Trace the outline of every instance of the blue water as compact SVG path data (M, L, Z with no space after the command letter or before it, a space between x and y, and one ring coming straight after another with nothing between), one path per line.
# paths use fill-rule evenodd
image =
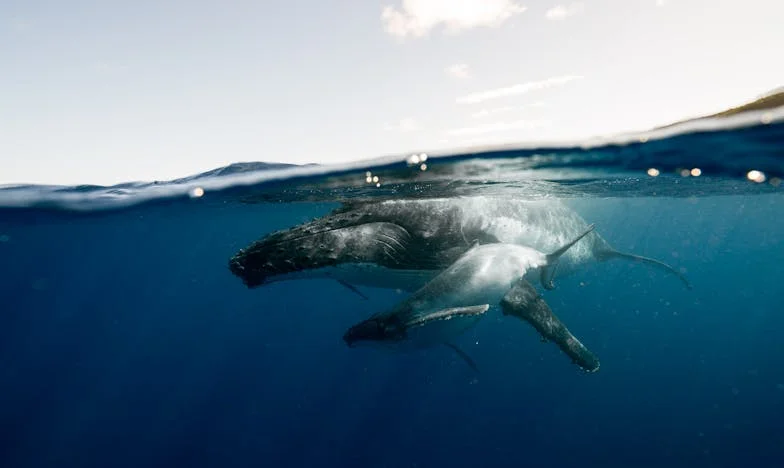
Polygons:
M236 466L403 467L457 466L706 467L784 467L784 323L782 282L784 259L784 188L769 183L784 162L782 127L770 124L764 134L767 182L755 185L740 173L683 177L673 174L652 178L626 167L604 167L584 175L585 165L559 164L560 178L540 167L524 173L509 170L525 163L527 154L505 159L477 154L475 160L435 160L411 182L405 183L405 164L384 175L396 183L369 188L340 176L227 184L202 196L138 196L146 188L6 188L0 199L0 347L0 467L232 467ZM406 354L348 347L340 340L347 327L403 298L397 291L363 288L367 301L332 281L316 280L278 283L250 290L226 268L229 257L262 235L325 215L346 198L423 197L452 190L464 196L482 192L491 184L500 195L512 197L560 195L617 249L662 259L686 271L695 288L688 291L674 278L632 263L598 263L560 281L547 298L552 308L602 361L600 372L585 375L526 324L494 316L481 322L458 341L481 367L478 376L446 347ZM729 128L679 142L666 138L672 170L689 164L702 145L762 151L758 141ZM105 210L107 192L140 200ZM461 163L483 168L481 187ZM712 167L719 174L726 161L717 156ZM582 155L601 157L602 151L588 149Z

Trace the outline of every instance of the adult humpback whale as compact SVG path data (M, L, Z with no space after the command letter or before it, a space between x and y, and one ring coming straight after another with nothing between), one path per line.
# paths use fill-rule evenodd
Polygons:
M352 284L415 291L453 263L475 243L506 243L528 246L543 252L552 251L582 233L589 226L578 214L561 202L554 200L526 201L480 197L457 197L438 199L398 200L361 203L349 203L327 215L297 226L265 236L236 253L229 261L229 269L250 288L277 281L314 278L332 278L355 290ZM626 259L655 267L677 276L687 287L692 288L684 275L661 261L615 250L597 232L592 232L563 255L558 267L558 276L567 275L586 264L616 259Z
M377 314L351 327L344 335L344 340L351 348L358 343L381 344L398 348L418 349L441 344L449 345L474 367L473 361L453 344L452 340L474 325L490 309L501 308L505 315L512 315L531 323L545 338L553 341L584 370L592 372L599 369L599 361L580 341L576 339L552 312L530 283L524 277L528 273L539 271L544 283L551 283L550 272L557 264L559 258L578 241L594 229L592 224L586 231L556 251L548 255L530 247L511 244L488 244L474 246L445 270L390 311Z

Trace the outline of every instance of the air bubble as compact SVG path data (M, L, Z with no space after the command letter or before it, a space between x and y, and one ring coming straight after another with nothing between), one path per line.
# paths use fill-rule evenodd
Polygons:
M747 179L753 182L760 183L765 182L766 178L765 174L762 172L758 170L752 170L747 173Z

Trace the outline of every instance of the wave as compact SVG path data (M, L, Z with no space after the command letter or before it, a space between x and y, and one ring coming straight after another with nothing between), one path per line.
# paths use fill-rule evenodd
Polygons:
M242 202L342 201L346 199L420 196L454 196L472 194L524 197L633 196L702 196L779 191L784 172L784 107L717 117L701 118L644 132L569 142L484 146L436 152L412 153L334 165L270 163L238 163L170 181L132 182L109 186L0 185L0 209L31 208L76 211L94 211L122 208L142 203L178 201L211 197Z

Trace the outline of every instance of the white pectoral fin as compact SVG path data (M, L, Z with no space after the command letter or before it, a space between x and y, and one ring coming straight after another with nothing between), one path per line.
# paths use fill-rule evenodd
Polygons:
M405 323L407 338L419 346L431 346L450 342L455 338L476 324L490 308L489 303L480 305L442 309L418 315L412 318Z
M437 321L443 321L466 318L473 320L485 313L489 308L489 304L484 304L480 305L442 309L427 313L418 315L407 322L405 326L409 328L427 325L429 323Z

